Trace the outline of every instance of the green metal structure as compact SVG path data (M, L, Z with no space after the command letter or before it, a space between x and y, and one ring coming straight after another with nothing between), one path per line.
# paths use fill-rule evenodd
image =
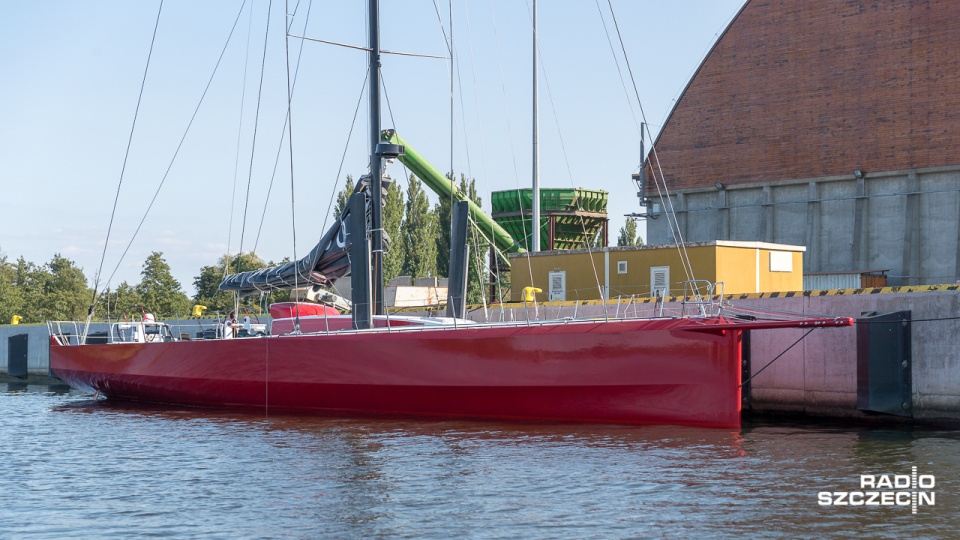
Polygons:
M443 197L451 197L457 201L468 201L470 216L478 225L483 234L492 240L498 250L505 253L523 252L528 250L514 239L518 238L512 235L474 203L455 183L442 174L393 130L383 130L381 134L381 141L404 146L404 153L397 158L434 192Z
M485 235L492 240L498 250L504 253L524 252L530 249L531 239L532 189L521 189L493 192L491 200L492 206L492 217L475 204L459 187L431 164L393 130L383 130L381 134L381 141L404 146L404 153L397 158L437 195L469 202L470 216ZM585 248L600 232L602 245L608 245L607 222L607 207L608 195L607 191L578 188L561 189L540 189L541 217L540 221L542 244L545 250L560 250Z
M607 211L608 192L580 188L540 189L541 231L541 243L544 250L564 250L584 248L600 233L603 247L608 244L607 222ZM530 247L532 232L532 189L515 189L492 193L492 217L526 248Z

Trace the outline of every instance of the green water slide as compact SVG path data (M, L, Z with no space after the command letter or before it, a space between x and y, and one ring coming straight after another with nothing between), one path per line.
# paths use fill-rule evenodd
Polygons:
M520 244L515 241L513 236L497 223L478 206L454 183L433 166L393 130L386 130L381 133L381 141L404 146L406 152L397 158L420 179L426 185L441 197L451 197L456 200L469 202L470 215L484 234L493 241L497 249L505 253L522 252L526 251Z

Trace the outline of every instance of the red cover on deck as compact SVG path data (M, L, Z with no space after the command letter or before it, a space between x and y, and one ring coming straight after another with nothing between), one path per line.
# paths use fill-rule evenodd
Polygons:
M319 304L296 302L284 302L271 304L270 309L270 314L273 319L284 318L291 318L298 315L302 317L307 316L337 316L341 314L335 309L331 307Z

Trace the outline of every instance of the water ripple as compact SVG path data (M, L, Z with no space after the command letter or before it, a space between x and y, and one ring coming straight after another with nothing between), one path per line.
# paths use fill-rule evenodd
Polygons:
M97 537L258 538L454 538L649 538L706 536L778 538L847 536L856 532L872 537L947 537L960 527L956 513L959 439L957 432L753 424L739 431L680 428L299 417L115 403L57 389L19 386L0 393L0 535L21 538ZM906 474L914 464L937 478L937 503L912 516L908 508L822 507L817 504L817 492L857 489L860 474Z

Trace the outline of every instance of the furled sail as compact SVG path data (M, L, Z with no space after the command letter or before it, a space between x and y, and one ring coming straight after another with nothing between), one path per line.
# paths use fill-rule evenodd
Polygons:
M324 286L332 285L336 280L350 273L349 255L351 243L347 230L349 219L349 208L344 208L340 216L323 236L317 245L304 257L297 261L267 268L239 273L226 276L219 286L220 290L237 292L241 297L281 289L290 289L315 285ZM369 175L364 175L353 192L365 192L368 231L371 218L370 214ZM385 176L382 181L383 196L381 200L386 202L386 192L392 180ZM388 236L384 234L384 250L388 250L389 242Z

